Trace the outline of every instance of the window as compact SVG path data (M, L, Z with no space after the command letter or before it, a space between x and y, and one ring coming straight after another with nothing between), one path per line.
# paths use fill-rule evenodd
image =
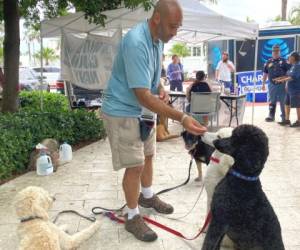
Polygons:
M201 47L193 47L193 56L201 56Z
M192 47L187 47L188 49L189 55L187 56L191 56L192 54Z

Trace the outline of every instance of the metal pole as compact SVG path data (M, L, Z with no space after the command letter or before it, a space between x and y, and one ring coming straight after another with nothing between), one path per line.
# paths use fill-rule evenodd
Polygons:
M258 57L257 59L258 55L258 38L256 38L255 43L255 47L254 64L254 76L253 83L254 83L253 87L253 91L252 106L252 124L254 124L254 114L255 98L255 91L257 80L257 63Z
M236 68L237 70L237 63L236 59L237 61L236 52L236 40L234 40L233 45L233 59L235 67L235 70ZM234 73L233 71L234 85L234 91L236 87L237 89L236 74L236 70L235 71Z
M43 40L41 32L40 33L40 67L41 71L40 78L40 106L42 112L43 110L43 89L42 91L43 83Z

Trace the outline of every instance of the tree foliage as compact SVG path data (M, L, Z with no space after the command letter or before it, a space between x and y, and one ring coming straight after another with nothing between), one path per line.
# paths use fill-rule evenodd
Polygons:
M294 6L291 10L289 16L289 21L290 21L292 25L300 25L300 3L298 6Z
M171 48L169 51L172 55L176 55L175 54L179 56L179 57L183 57L190 56L190 51L186 45L187 44L181 43L175 43Z
M44 17L48 19L53 18L60 16L66 15L70 10L81 11L85 13L85 17L92 23L100 24L104 25L106 16L101 13L106 10L110 10L119 8L123 6L127 8L135 8L139 6L143 6L145 10L149 10L153 4L153 0L90 0L84 0L86 1L78 0L19 0L20 11L20 15L26 19L26 23L28 26L32 26L37 29L39 27L40 17L41 10L42 10Z
M43 48L42 52L42 56L45 61L45 65L49 65L49 62L57 60L59 57L56 53L54 49L46 47L47 48ZM33 56L38 59L42 58L41 57L41 55L40 51L36 53Z

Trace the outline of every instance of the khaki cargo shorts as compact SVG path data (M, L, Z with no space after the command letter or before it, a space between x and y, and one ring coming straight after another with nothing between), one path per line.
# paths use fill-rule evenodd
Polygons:
M140 135L139 120L136 118L130 118L118 117L110 116L106 114L102 114L105 128L108 136L112 154L112 159L113 167L115 171L125 168L135 167L144 165L145 156L150 156L155 154L156 148L156 128L152 129L151 133L146 141L144 142L141 140Z

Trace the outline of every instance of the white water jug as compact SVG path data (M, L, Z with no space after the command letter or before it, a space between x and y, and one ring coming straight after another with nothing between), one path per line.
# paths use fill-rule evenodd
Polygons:
M60 161L65 162L71 161L72 159L72 147L68 144L65 142L60 146L60 153L59 151L60 157Z
M38 159L37 158L36 169L37 175L46 176L44 175L49 175L53 173L53 167L52 162L50 156L47 155L45 151L42 150Z

